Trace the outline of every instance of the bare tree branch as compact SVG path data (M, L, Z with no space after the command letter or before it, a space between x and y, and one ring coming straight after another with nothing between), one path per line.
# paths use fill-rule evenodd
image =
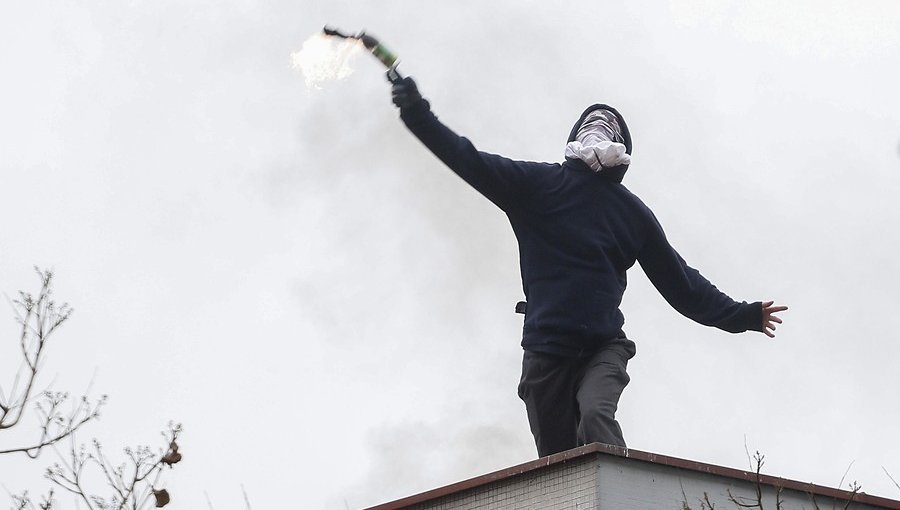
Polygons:
M57 463L47 471L46 477L55 485L73 494L91 510L122 510L129 508L136 510L148 507L154 497L156 506L169 498L168 492L159 487L164 467L171 467L174 462L166 462L167 457L171 460L171 453L178 448L176 441L181 431L180 424L170 424L168 431L163 435L169 446L155 453L147 446L128 447L123 450L126 460L115 466L105 454L99 441L93 440L91 451L83 444L77 450L73 440L68 459L61 458L62 463ZM101 473L112 492L110 496L104 497L89 490L83 483L83 472L89 466L93 466Z
M246 506L246 510L252 510L251 504L250 503L249 498L243 485L242 483L241 488L243 494L244 500Z
M44 392L40 401L36 404L36 411L40 420L39 426L41 430L41 434L37 441L31 445L2 449L0 454L24 453L31 458L37 458L44 447L51 446L63 439L72 435L86 423L99 417L101 408L106 404L107 396L103 396L92 405L88 403L86 397L82 397L78 404L68 416L64 416L59 409L68 398L68 394L57 392Z
M20 324L19 340L22 362L13 379L9 394L0 391L0 430L9 429L19 424L28 403L36 399L36 413L39 419L40 437L30 445L0 448L0 454L25 453L28 457L37 458L44 447L50 446L71 435L87 422L99 417L100 408L105 404L106 396L102 397L92 406L84 396L67 416L59 410L68 397L67 393L44 391L35 396L36 381L39 374L49 338L72 314L73 310L67 303L57 304L53 299L53 271L34 268L41 281L40 290L34 295L20 290L18 299L10 301L16 320Z
M748 502L747 498L734 496L730 489L727 490L729 500L737 506L743 508L756 508L763 510L761 474L761 469L764 464L765 456L758 451L752 456L756 463L755 474L755 478L756 502Z
M76 447L75 434L88 422L98 418L108 398L104 395L92 403L86 396L71 400L68 393L47 390L38 391L37 380L45 358L48 341L74 311L67 303L57 304L52 297L53 272L34 268L42 282L37 295L20 291L17 299L8 299L19 327L18 341L21 358L9 392L0 391L0 432L19 425L27 406L34 402L40 436L24 446L0 447L0 454L24 453L31 458L37 458L44 448L50 447L59 459L45 471L45 476L53 485L47 495L35 503L25 490L19 495L10 494L15 510L50 510L55 507L54 489L58 489L75 497L78 508L83 503L87 510L139 510L148 506L151 496L155 496L155 506L160 507L169 502L169 492L160 486L163 468L170 468L182 458L177 441L182 425L169 423L168 431L163 433L167 446L154 453L147 445L124 449L126 461L116 465L110 462L98 441L94 440L90 450L83 444ZM98 473L112 492L107 498L95 493L85 482L86 475L93 482ZM70 448L64 453L57 447L63 439L70 439ZM69 411L64 410L67 403L72 405Z
M845 479L852 467L856 460L852 460L849 464L846 470L842 476L839 482L838 487L841 488L843 487Z
M897 482L886 469L882 465L882 468L885 473L888 477L894 484L899 490L900 488L900 483Z
M842 510L848 510L848 509L862 488L856 481L855 481L850 484L851 494L844 506Z

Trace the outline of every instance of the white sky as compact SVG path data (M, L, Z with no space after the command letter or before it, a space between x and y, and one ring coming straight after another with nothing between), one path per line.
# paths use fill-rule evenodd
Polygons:
M511 310L521 296L515 240L503 214L439 164L399 123L379 63L362 54L349 78L309 93L289 56L326 23L350 31L367 28L402 57L401 71L413 75L441 118L480 148L520 159L559 160L570 127L587 104L606 101L624 113L635 139L634 161L624 183L654 210L682 255L734 299L753 301L770 298L792 306L775 342L754 333L735 336L692 323L667 306L636 267L625 299L626 331L639 345L618 415L631 448L739 468L746 468L745 444L766 454L769 474L835 486L846 471L870 493L900 499L881 467L900 477L898 304L900 229L900 37L897 2L650 2L422 2L248 1L21 2L0 7L0 291L36 290L33 264L57 270L56 295L77 309L50 348L43 381L79 394L94 379L92 394L111 395L105 414L79 437L100 439L111 453L133 443L156 444L168 419L184 423L183 461L167 480L175 508L206 508L206 493L216 509L243 508L241 485L256 508L276 508L287 499L305 508L343 509L375 504L535 458L523 406L516 396L521 318ZM0 482L10 490L45 491L40 475L53 453L37 461L0 456ZM6 389L16 364L15 325L10 316L0 330L0 382Z

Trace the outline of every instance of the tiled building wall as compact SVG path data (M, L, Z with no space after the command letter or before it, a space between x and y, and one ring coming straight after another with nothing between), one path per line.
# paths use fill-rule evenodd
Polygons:
M627 451L607 445L594 444L430 491L373 507L368 510L587 510L591 509L628 510L709 510L740 510L753 507L784 510L810 510L832 508L855 510L900 509L900 501L847 492L769 476L758 477L750 472L743 471L637 451ZM761 499L757 505L757 490ZM848 505L846 498L853 499Z
M405 510L577 510L600 509L625 510L677 510L709 508L708 502L717 510L743 510L730 499L729 494L740 502L753 505L756 501L756 487L754 483L705 473L611 456L594 454L551 465L470 489L449 494L426 502L401 507ZM785 490L777 494L773 487L763 486L763 508L787 510L813 510L817 508L844 508L845 502L794 490ZM852 510L875 510L882 507L853 502L847 507Z
M598 508L598 473L597 466L598 460L596 456L587 456L531 472L518 476L409 507L409 510L585 510Z

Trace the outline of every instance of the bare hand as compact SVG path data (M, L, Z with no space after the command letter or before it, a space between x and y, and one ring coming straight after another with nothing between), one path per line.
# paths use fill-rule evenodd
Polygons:
M775 306L773 301L762 302L762 318L763 332L771 338L775 337L774 331L776 330L775 323L780 324L784 321L775 315L775 314L789 309L787 306Z

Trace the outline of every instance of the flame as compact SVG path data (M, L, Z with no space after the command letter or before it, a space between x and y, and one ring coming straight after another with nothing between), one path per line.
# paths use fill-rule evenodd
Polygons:
M338 39L319 33L306 40L300 50L291 54L292 67L299 70L303 73L307 87L320 89L320 84L326 81L343 79L352 74L353 70L349 65L350 60L362 50L362 45L357 39Z

